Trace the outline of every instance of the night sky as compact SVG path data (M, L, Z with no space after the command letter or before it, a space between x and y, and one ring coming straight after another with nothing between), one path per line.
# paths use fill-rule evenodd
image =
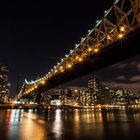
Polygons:
M1 5L0 12L0 47L1 53L0 58L0 62L8 67L9 73L9 79L11 83L12 88L11 94L14 95L16 85L17 77L19 77L21 83L26 78L30 80L43 75L49 71L52 67L54 65L63 58L65 54L69 53L69 50L74 48L74 44L79 43L82 37L86 35L88 30L93 28L97 20L101 18L104 14L104 11L108 9L111 6L112 2L111 0L90 0L82 1L66 0L65 2L60 0L58 1L49 1L28 1L8 2ZM107 82L109 78L102 77L104 79L100 78L105 82ZM79 83L84 86L84 81L83 83Z

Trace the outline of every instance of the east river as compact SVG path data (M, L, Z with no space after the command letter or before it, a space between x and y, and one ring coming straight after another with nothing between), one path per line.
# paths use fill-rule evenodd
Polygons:
M26 110L22 109L16 109L0 110L0 140L116 140L136 140L140 139L140 110L127 109L121 108L123 109L108 110L104 110L98 109L94 110L90 109L74 109L62 110L58 109L54 110L44 110L30 109Z

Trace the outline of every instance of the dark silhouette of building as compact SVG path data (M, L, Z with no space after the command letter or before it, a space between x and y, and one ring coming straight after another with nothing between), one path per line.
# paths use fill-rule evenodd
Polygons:
M0 65L0 103L3 103L7 101L7 97L9 96L10 85L8 81L8 70L4 65Z

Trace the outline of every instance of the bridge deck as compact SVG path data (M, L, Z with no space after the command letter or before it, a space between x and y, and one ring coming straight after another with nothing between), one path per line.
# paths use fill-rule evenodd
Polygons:
M127 35L128 36L124 38L126 39L120 40L102 50L98 53L91 56L84 61L77 64L69 70L67 70L64 72L54 76L48 80L46 85L42 85L39 87L37 92L42 92L46 90L48 90L57 86L60 84L62 84L71 80L73 80L79 77L90 73L95 72L105 67L121 61L126 59L140 54L140 47L139 43L140 35L140 29L138 29L132 33Z

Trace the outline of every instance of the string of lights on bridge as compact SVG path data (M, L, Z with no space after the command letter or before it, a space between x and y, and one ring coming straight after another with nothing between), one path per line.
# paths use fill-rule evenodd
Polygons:
M108 15L113 8L112 6L108 11L105 11L105 13L104 18L100 19L102 20L97 20L96 25L92 30L88 30L88 34L83 38L81 38L81 42L79 44L75 44L75 48L72 50L70 50L70 53L65 55L65 57L59 62L58 62L56 66L55 66L43 77L34 81L28 82L29 81L25 80L25 83L30 86L21 94L23 94L25 95L37 89L42 85L42 86L47 84L47 80L48 80L52 77L64 72L73 68L75 64L78 64L84 62L91 54L96 55L105 47L119 40L122 40L129 31L130 29L130 27L122 22L120 22L120 24L115 25L108 21L107 22L112 26L108 33L102 35L100 41L98 40L93 40L95 39L91 37L92 35L102 23L105 18L106 20ZM106 41L107 43L107 45L102 46L104 45L100 42ZM118 3L119 1L120 0L116 0L114 3L114 5ZM87 39L88 41L90 37L91 38L91 42L87 43ZM84 50L81 50L81 47L85 46ZM99 33L102 34L101 30ZM86 55L83 54L85 53ZM19 95L20 97L20 94Z

